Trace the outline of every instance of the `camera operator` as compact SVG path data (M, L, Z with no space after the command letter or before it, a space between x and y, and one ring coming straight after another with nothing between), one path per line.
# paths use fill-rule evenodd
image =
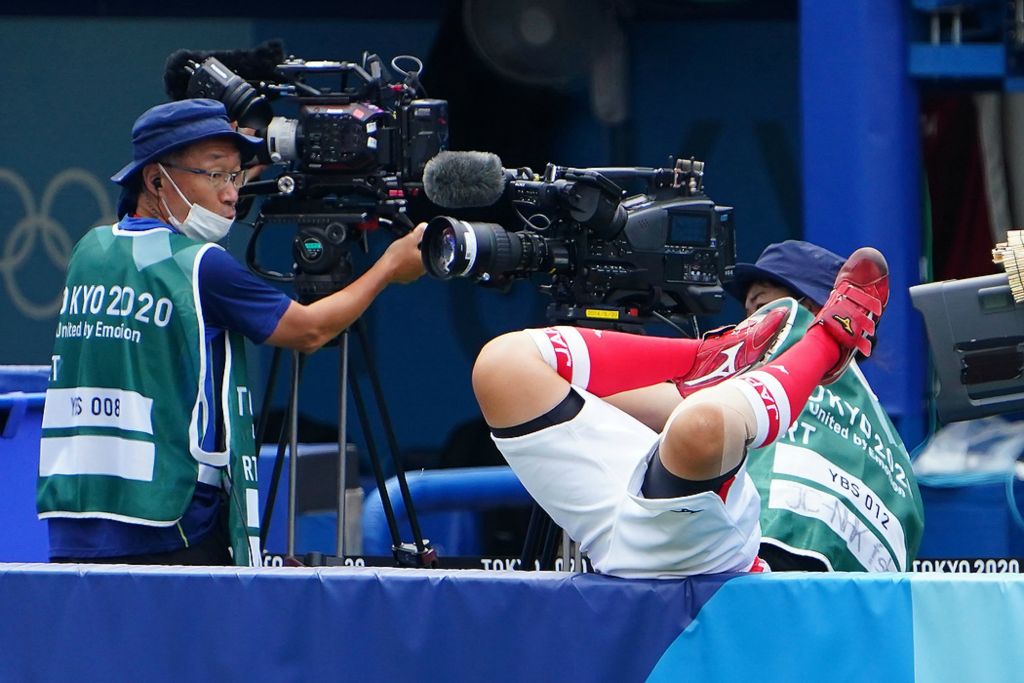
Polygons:
M259 514L256 496L256 445L253 438L251 398L245 371L243 338L311 354L354 322L388 284L412 282L424 272L418 246L423 226L394 242L367 272L340 291L307 305L299 304L250 274L216 242L228 233L245 175L244 164L264 141L235 131L220 101L189 99L155 106L138 117L132 130L133 160L111 178L123 188L118 224L93 228L75 247L69 265L45 407L37 501L40 517L48 520L52 561L182 564L259 564Z
M789 431L775 444L749 452L748 471L762 497L762 539L760 555L774 570L845 571L873 571L898 569L881 553L875 554L873 549L888 543L910 563L916 554L923 531L922 502L906 448L855 361L835 382L814 394ZM794 321L775 353L785 350L804 334L826 299L844 259L828 250L805 241L791 240L768 245L754 264L736 263L734 279L724 288L744 304L747 315L770 309L773 302L791 312ZM824 470L829 478L838 473L849 482L857 482L856 498L886 511L891 518L884 526L870 523L875 515L867 514L866 532L851 543L848 528L862 529L852 518L834 526L816 513L820 510L843 510L843 494L820 480ZM875 433L888 450L884 466L875 462L856 441L857 434L874 445ZM832 413L836 421L852 429L845 434L824 424ZM807 493L794 479L814 485L813 503L808 504ZM894 472L893 480L882 470L890 464Z
M888 270L883 256L872 248L855 251L837 275L831 296L800 341L766 364L757 367L783 332L789 317L783 308L759 313L734 328L707 335L703 340L668 339L565 326L511 333L490 341L480 353L473 371L474 391L497 446L532 496L581 547L599 572L626 577L662 578L731 571L764 572L766 565L760 558L759 496L747 471L746 450L765 446L784 436L819 385L839 380L857 350L870 354L870 337L888 299Z

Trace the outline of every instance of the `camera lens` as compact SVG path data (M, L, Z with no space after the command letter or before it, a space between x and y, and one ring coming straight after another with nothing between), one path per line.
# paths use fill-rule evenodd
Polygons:
M522 275L540 270L547 266L549 261L547 244L543 237L527 232L509 232L499 225L488 223L477 223L441 216L430 221L424 233L422 250L425 269L434 277L445 280L455 277L478 277L486 273L493 275Z
M455 277L471 276L477 259L477 230L501 230L500 226L488 224L475 224L443 216L431 220L425 230L422 242L422 251L424 266L429 274L439 279L445 280Z

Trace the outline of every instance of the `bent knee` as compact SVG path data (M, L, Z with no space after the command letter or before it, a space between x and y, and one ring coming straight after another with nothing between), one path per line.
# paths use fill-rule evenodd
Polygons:
M516 380L517 370L526 358L539 356L536 346L524 331L503 334L487 342L478 354L472 370L472 386L479 401L498 390L508 391L509 383Z
M732 461L725 452L726 441L726 423L720 406L702 403L678 411L668 424L659 452L663 463L670 472L682 478L699 481L720 476L725 459Z

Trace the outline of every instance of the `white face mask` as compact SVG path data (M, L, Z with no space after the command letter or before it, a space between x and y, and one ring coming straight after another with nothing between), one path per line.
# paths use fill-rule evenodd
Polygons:
M209 242L217 242L226 236L234 220L215 213L196 203L189 202L165 169L162 164L158 164L164 175L170 182L185 204L189 206L189 211L184 221L180 221L173 215L162 196L160 200L168 214L170 224L190 238L195 240Z

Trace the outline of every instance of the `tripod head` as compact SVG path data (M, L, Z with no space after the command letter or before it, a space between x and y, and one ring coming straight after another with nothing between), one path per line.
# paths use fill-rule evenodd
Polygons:
M354 269L352 261L352 249L358 244L366 251L365 236L378 227L378 221L364 213L346 214L311 214L259 216L253 226L253 233L246 247L246 264L253 273L270 281L294 284L296 297L300 303L309 304L344 288L354 280ZM271 270L258 262L256 254L257 246L264 227L271 223L284 223L298 225L292 243L293 273L282 273Z
M293 280L296 297L300 303L309 304L342 289L353 280L353 267L351 253L353 242L358 241L365 233L357 228L359 224L349 224L334 220L330 222L300 222L293 243L293 251L296 271Z

